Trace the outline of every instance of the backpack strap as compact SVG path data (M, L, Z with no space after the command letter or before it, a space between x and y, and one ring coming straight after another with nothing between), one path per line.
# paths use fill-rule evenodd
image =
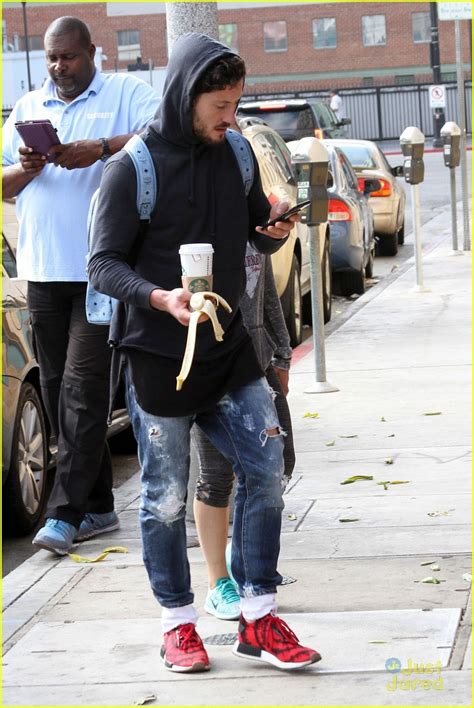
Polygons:
M252 150L248 141L237 131L230 129L225 132L225 136L235 155L243 179L246 197L248 196L254 180L254 160Z
M134 135L125 145L123 149L128 153L135 167L137 179L137 209L141 221L150 221L151 215L156 203L157 195L157 183L155 167L147 145L139 135Z

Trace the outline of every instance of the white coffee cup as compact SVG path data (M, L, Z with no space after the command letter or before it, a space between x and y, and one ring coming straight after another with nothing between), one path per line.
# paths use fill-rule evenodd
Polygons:
M206 243L196 243L192 244L182 244L179 250L182 272L182 280L183 286L192 292L212 290L212 267L214 250L212 244Z
M195 243L193 244L184 244L180 246L179 252L183 276L207 276L212 274L212 266L214 250L212 244L206 243Z

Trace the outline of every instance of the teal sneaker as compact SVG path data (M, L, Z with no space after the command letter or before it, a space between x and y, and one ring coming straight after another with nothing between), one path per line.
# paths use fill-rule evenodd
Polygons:
M119 519L115 511L100 514L88 513L86 514L75 536L75 542L83 541L101 534L118 529L120 525Z
M59 555L66 555L72 548L77 531L76 527L64 521L53 519L47 519L44 527L39 530L32 542L33 545Z
M224 577L217 580L216 587L209 590L207 596L204 608L207 613L211 614L220 619L225 620L235 620L239 619L240 613L240 598L236 591L234 583L229 577Z

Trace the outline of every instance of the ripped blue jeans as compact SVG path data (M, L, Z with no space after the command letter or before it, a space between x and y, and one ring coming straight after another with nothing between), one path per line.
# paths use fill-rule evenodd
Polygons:
M211 410L191 416L163 417L148 414L138 405L132 383L127 382L127 403L138 448L139 460L142 472L141 482L140 520L144 561L155 597L162 606L171 608L192 604L194 596L191 587L190 571L187 556L185 517L190 455L190 429L195 422L232 465L237 478L232 541L232 572L238 584L240 595L246 597L275 593L281 578L277 571L280 540L282 509L283 440L271 391L265 379L261 378L225 395Z

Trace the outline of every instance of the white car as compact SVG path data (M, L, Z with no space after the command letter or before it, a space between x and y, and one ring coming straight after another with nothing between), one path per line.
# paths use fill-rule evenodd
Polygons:
M381 189L370 193L369 202L373 212L376 238L380 255L389 256L396 255L399 245L404 244L405 228L405 215L406 195L403 187L396 178L403 176L403 166L392 167L388 162L384 154L374 142L363 140L344 139L324 141L340 148L345 154L359 178L374 178L379 180L381 184Z
M303 296L309 298L311 288L309 254L309 229L305 224L297 223L284 246L272 256L272 262L277 290L281 300L292 346L296 346L302 342L303 309ZM271 204L283 199L292 207L297 203L297 192L296 179L289 149L278 133L259 119L240 117L238 123L243 134L250 142L258 162L263 188ZM320 232L320 252L324 321L328 322L331 316L332 284L329 226L325 223L319 226Z

